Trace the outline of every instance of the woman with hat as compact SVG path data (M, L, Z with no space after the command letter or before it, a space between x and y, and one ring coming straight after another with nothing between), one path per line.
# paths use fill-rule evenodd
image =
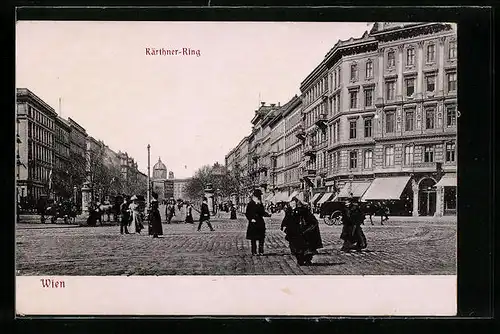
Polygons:
M347 198L345 202L345 207L342 214L342 221L343 227L340 238L345 241L340 251L348 252L354 249L359 250L366 248L366 238L362 230L361 225L364 221L365 216L359 207L357 201L351 198Z
M194 224L194 220L192 214L192 207L189 201L186 201L186 214L185 223L192 224Z
M154 197L153 197L150 208L149 217L150 226L151 226L150 230L150 234L152 234L154 238L158 238L158 235L163 235L162 228L161 216L159 210L159 205L158 200Z
M285 216L282 223L281 228L286 234L285 239L288 241L291 252L296 258L299 265L311 265L314 254L317 254L317 249L322 248L323 246L319 228L319 223L308 207L301 202L297 197L293 197L288 206L285 212Z
M251 240L251 249L252 255L257 255L257 240L259 244L258 251L258 255L264 255L264 244L266 227L263 217L270 217L271 215L265 211L264 207L261 200L262 193L259 189L255 189L252 195L252 198L248 204L246 210L246 217L248 220L248 225L246 235L246 239Z
M141 214L139 207L138 199L136 195L133 195L131 198L132 203L129 206L129 211L131 212L132 222L134 224L136 233L140 233L143 227L142 221Z

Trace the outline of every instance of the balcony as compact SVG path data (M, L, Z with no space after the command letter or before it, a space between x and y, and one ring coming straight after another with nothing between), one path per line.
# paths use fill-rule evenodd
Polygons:
M325 129L327 125L326 126L327 119L327 115L323 113L321 114L319 114L319 116L315 123L315 125L321 128L321 129Z
M303 141L305 140L306 136L306 134L303 126L302 125L298 127L295 134L297 138Z
M317 173L316 169L312 168L306 168L305 171L305 176L310 177L315 177Z
M309 144L304 148L304 154L313 158L316 156L317 148L315 144L313 143Z

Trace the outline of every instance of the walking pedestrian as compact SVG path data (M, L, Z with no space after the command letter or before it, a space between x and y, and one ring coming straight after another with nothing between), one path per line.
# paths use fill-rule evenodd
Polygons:
M153 198L151 202L149 217L150 224L151 228L150 232L153 236L153 238L158 238L159 235L163 235L161 217L158 206L159 207L157 199Z
M245 215L248 220L248 225L246 235L246 239L251 240L251 249L252 255L257 255L257 241L258 243L258 255L264 255L264 246L266 226L263 217L270 217L271 215L266 212L261 200L262 193L259 189L255 189L252 195L252 198L249 202L247 206Z
M123 202L120 206L121 219L120 222L120 234L130 234L127 227L131 218L129 212L129 204L126 197L124 195Z
M354 249L359 251L367 247L366 238L363 231L361 227L365 217L361 210L357 204L353 199L347 199L345 205L342 216L343 230L342 228L341 239L345 241L340 251L348 252Z
M233 220L237 219L237 214L235 205L231 203L230 208L230 219Z
M131 199L132 203L129 205L129 209L131 213L132 220L132 224L134 224L136 233L140 234L144 226L143 227L142 221L142 217L139 206L138 199L136 195L133 195Z
M208 200L205 196L203 198L200 211L200 216L199 223L197 231L200 231L203 223L206 222L211 231L215 231L214 230L210 222L210 213L208 205Z
M286 236L285 239L288 241L291 252L296 258L299 265L311 265L313 256L318 253L317 249L322 248L323 246L319 228L319 224L316 218L309 208L301 202L298 198L293 197L285 211L285 216L281 225L281 230L285 232Z
M188 202L186 202L186 214L185 223L192 224L194 224L194 220L192 214L192 207L190 203Z
M175 215L175 203L172 199L171 201L169 201L166 208L166 212L167 224L170 224L174 215Z

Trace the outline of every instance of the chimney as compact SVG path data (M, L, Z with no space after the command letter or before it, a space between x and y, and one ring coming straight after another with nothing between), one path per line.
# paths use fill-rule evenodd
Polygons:
M278 102L278 107L280 107L280 102Z
M272 107L274 108L276 105L277 104L272 103L271 106Z
M262 107L265 106L265 102L261 102L261 105Z

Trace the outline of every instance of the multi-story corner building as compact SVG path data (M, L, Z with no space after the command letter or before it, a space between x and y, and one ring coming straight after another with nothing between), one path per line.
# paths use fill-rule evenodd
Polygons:
M338 198L353 196L368 200L397 200L401 210L416 215L440 215L454 212L456 208L456 78L456 33L451 25L438 23L415 23L409 24L377 23L370 32L357 39L339 41L327 55L319 68L328 75L328 89L323 93L327 102L325 123L321 121L325 116L313 116L311 122L327 125L327 174L322 176L328 191L337 194ZM319 173L325 165L324 158L318 150L315 168ZM304 101L310 100L310 93L304 92Z
M291 195L297 192L299 183L306 201L314 204L353 196L364 200L393 201L392 207L400 214L425 215L454 214L456 210L457 66L457 43L455 26L443 23L377 23L361 37L337 42L320 63L301 83L301 103L295 103L288 114L283 110L270 121L270 133L264 132L270 139L271 152L276 158L272 160L274 189ZM249 171L254 177L253 187L262 183L256 181L261 160L262 125L268 112L262 105L252 121L254 128L248 138L249 148ZM283 130L280 124L285 119L285 136L284 161L280 163L282 155L277 147ZM282 196L275 195L273 201L283 200Z
M57 113L39 97L29 90L25 88L21 88L16 90L17 134L17 159L18 163L16 172L18 191L20 199L29 203L34 203L43 195L49 195L49 188L51 188L52 171L54 164L54 140L55 134Z
M248 166L249 161L248 152L248 137L244 137L235 148L230 151L225 158L225 167L237 180L240 186L240 190L237 192L230 195L230 200L242 210L246 205L248 201L248 194L246 190L250 187L249 180L250 180Z

